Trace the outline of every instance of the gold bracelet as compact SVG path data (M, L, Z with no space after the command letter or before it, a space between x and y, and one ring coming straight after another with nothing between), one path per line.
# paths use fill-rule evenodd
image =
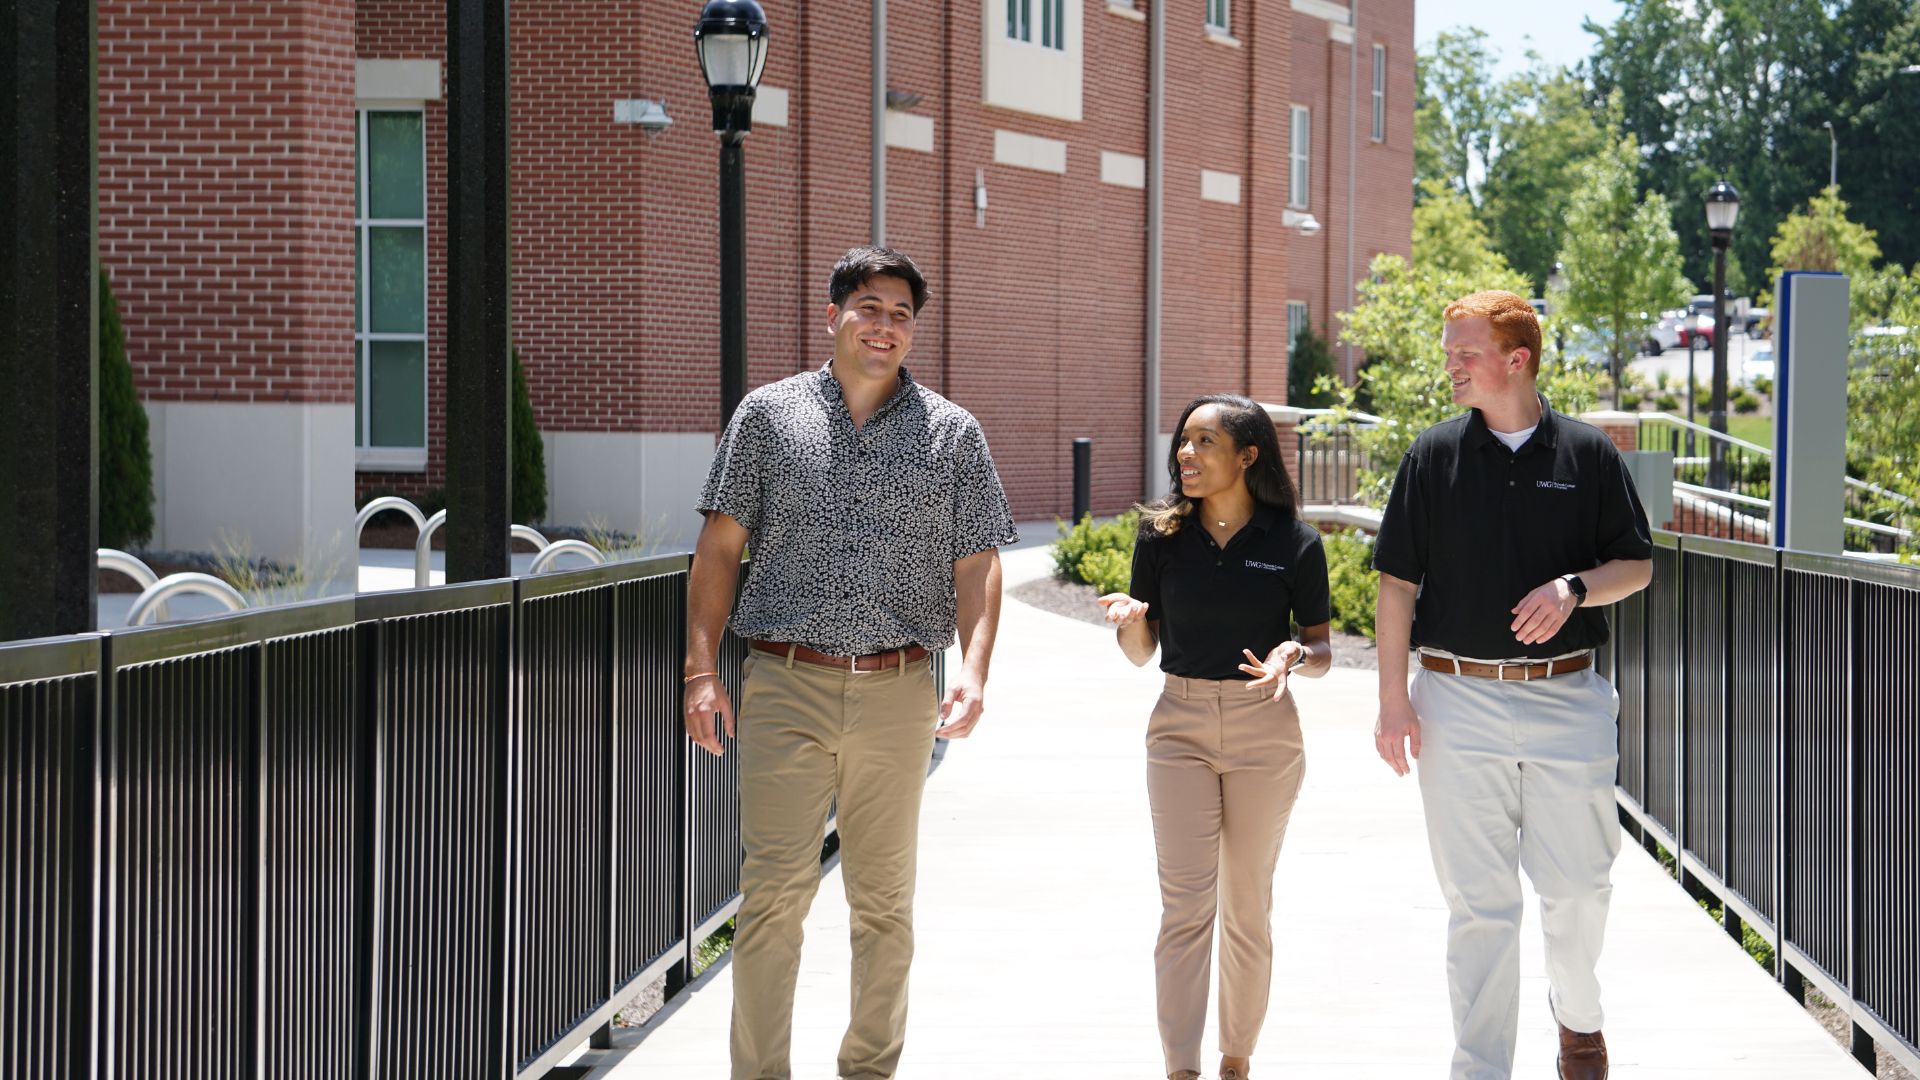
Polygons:
M717 677L717 672L710 671L706 672L700 672L689 675L683 676L683 685L688 684L697 679L708 677Z

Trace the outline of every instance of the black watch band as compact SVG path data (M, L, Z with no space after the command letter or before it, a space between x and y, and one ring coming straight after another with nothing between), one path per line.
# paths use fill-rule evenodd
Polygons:
M1578 574L1567 574L1562 577L1568 584L1576 599L1576 607L1585 605L1588 591L1586 585Z

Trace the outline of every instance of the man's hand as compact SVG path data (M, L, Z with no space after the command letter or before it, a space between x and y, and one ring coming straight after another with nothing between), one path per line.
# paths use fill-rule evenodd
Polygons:
M1534 589L1511 609L1515 617L1510 627L1520 644L1529 645L1546 642L1556 635L1578 605L1578 600L1565 578L1557 578Z
M1108 624L1116 628L1124 628L1137 622L1146 615L1149 605L1145 602L1135 599L1122 591L1099 596L1095 601L1105 609L1105 617Z
M733 707L725 688L717 676L704 675L686 684L683 690L683 708L685 725L689 739L712 755L720 756L725 752L716 730L716 715L724 727L725 734L731 739L735 734L735 719Z
M1272 700L1277 702L1286 692L1288 684L1288 675L1296 659L1307 651L1305 647L1297 641L1291 639L1278 644L1263 661L1249 650L1242 649L1247 662L1239 665L1239 670L1255 677L1248 684L1250 689L1264 690L1269 686L1273 687Z
M934 732L937 737L951 739L966 738L981 718L983 707L983 689L965 673L951 681L939 709L939 716L943 724Z
M1419 722L1410 702L1403 698L1397 701L1383 701L1379 711L1375 733L1377 753L1400 776L1405 776L1410 770L1409 759L1418 760L1421 745Z

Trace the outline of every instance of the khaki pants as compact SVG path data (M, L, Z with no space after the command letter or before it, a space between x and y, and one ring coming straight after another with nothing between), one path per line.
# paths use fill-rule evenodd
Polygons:
M839 1076L875 1080L893 1077L902 1050L907 1011L907 980L913 949L912 914L919 813L938 711L928 659L891 669L853 674L750 652L738 715L743 844L742 898L733 950L735 992L731 1040L732 1080L788 1080L793 1003L802 945L802 925L820 881L819 859L828 809L836 797L843 875L851 916L852 1020L839 1051Z
M1196 680L1170 675L1149 722L1147 774L1163 903L1163 918L1155 952L1159 1024L1168 1073L1199 1069L1208 998L1208 975L1216 914L1222 929L1219 987L1220 1051L1227 1056L1251 1056L1267 1011L1272 966L1271 910L1274 872L1285 829L1304 777L1304 751L1299 719L1290 693L1273 703L1269 691L1250 691L1243 680Z
M1523 897L1517 871L1524 869L1539 895L1550 1004L1559 1022L1578 1032L1600 1030L1604 1021L1595 969L1602 948L1610 898L1610 870L1622 842L1613 787L1617 760L1616 694L1606 679L1591 669L1549 679L1505 681L1416 670L1409 692L1422 729L1418 774L1435 873L1450 910L1447 969L1456 1041L1451 1080L1506 1080L1512 1073L1520 994L1519 939Z

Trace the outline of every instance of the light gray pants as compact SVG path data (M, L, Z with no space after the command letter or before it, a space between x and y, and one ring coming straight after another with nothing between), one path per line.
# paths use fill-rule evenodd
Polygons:
M1417 668L1409 692L1422 729L1418 771L1435 873L1450 910L1447 968L1456 1041L1451 1080L1504 1080L1511 1076L1519 1003L1519 933L1523 903L1517 869L1523 867L1540 898L1551 1006L1559 1022L1578 1032L1600 1030L1603 1020L1595 968L1602 945L1611 890L1610 869L1621 844L1615 798L1617 693L1592 668L1552 679L1505 681L1433 672Z

